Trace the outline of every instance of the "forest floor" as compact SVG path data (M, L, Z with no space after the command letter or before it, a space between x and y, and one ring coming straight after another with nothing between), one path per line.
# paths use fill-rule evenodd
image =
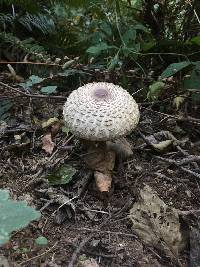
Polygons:
M47 122L49 118L56 117L61 119L65 93L62 94L63 98L58 99L50 97L28 97L1 84L0 89L1 100L10 100L13 104L9 111L9 120L0 123L0 188L9 189L11 197L18 200L26 200L28 204L41 211L41 219L31 222L27 227L12 234L10 241L0 249L0 255L7 259L10 266L30 266L55 267L86 266L91 267L100 266L104 267L147 266L200 266L199 244L200 236L200 180L199 161L200 144L199 140L200 132L200 121L197 117L198 111L190 109L189 115L175 111L168 114L158 111L159 104L145 103L140 104L141 119L137 129L127 137L133 151L132 157L122 163L117 163L113 173L113 185L110 194L103 198L96 189L92 174L82 159L85 153L79 141L74 137L63 132L61 124L57 123L56 131L51 125L45 128L41 126L41 122ZM149 186L162 201L172 209L179 211L180 230L185 240L185 246L179 254L169 253L155 242L147 242L134 230L133 223L130 217L130 210L137 201L145 184ZM76 171L70 182L66 184L50 185L47 179L48 174L57 170L62 165L73 167ZM52 133L53 150L47 153L44 148L43 137ZM35 244L35 239L40 236L45 236L49 243L45 246L39 246ZM16 89L15 84L10 83L1 75L1 82ZM159 240L164 241L160 236Z

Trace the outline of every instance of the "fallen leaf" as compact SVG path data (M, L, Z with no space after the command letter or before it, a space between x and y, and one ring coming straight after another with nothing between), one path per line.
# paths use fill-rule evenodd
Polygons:
M48 174L47 178L49 182L50 185L60 185L69 183L72 180L73 176L77 171L76 169L69 165L61 165L54 173Z
M45 128L46 128L53 125L54 123L59 122L59 119L55 117L51 117L53 118L50 118L46 121L42 123L42 127Z
M51 133L52 137L55 137L59 131L61 127L61 122L59 121L57 122L55 122L51 127Z
M178 96L174 98L173 101L173 106L175 106L176 110L180 110L179 109L181 105L184 101L185 100L185 96Z
M130 219L132 220L134 232L146 243L164 252L168 256L170 256L173 260L177 260L179 253L185 246L180 228L179 215L177 210L166 205L158 196L149 185L145 185L143 189L140 190L139 195L139 200L135 203L130 211Z
M161 151L167 148L167 147L173 143L173 140L165 140L163 141L162 141L156 144L152 144L152 145L156 150Z
M52 154L55 144L54 143L52 140L51 133L47 133L47 134L43 136L42 141L42 149L45 150L46 153L51 154Z

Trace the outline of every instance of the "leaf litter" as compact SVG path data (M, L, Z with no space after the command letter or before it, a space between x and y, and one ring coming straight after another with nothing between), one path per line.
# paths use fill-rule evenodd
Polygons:
M181 232L181 227L179 219L179 215L178 210L168 206L164 201L160 199L156 192L149 186L145 185L139 192L139 199L133 206L130 211L130 218L133 224L133 230L143 241L149 245L154 247L162 251L171 258L176 259L179 255L180 252L184 249L185 245L184 239Z
M52 102L49 97L44 100L36 99L31 100L32 112L23 112L21 116L21 108L14 109L14 112L6 111L14 120L9 120L9 126L3 127L1 145L1 153L2 157L0 161L1 175L0 186L12 189L16 198L20 198L23 193L30 193L33 198L34 206L41 210L42 216L39 222L35 222L24 229L15 233L7 247L1 249L0 252L8 257L9 261L19 263L32 259L23 266L39 266L45 262L52 263L52 258L58 266L65 266L71 259L74 250L90 232L94 233L92 241L96 239L100 240L97 246L91 248L88 241L80 252L86 254L87 259L93 258L103 266L175 266L177 262L174 258L176 254L183 267L187 266L190 252L187 247L180 254L182 235L181 227L176 211L180 210L197 210L199 206L199 193L198 180L192 175L185 172L179 162L185 159L189 160L191 155L198 155L200 150L197 142L198 132L196 125L187 120L178 122L184 116L166 117L159 113L155 113L154 109L141 105L141 119L138 131L131 134L129 138L132 147L127 146L126 154L131 158L125 160L123 164L117 164L113 171L113 182L114 190L108 198L108 202L100 200L94 189L94 177L85 179L88 170L85 166L82 145L75 139L70 139L70 134L62 132L62 123L59 119L43 128L33 123L32 118L37 118L38 121L48 121L48 118L53 118L62 112L62 103ZM162 201L156 204L156 211L161 216L159 205L164 209L163 219L168 220L169 225L175 224L172 237L165 240L161 239L166 227L166 236L172 227L166 226L166 222L162 222L162 227L156 229L151 226L161 221L147 218L153 211L154 206L152 201L151 210L148 206L144 210L147 217L137 211L139 218L149 226L150 238L154 245L146 243L139 238L139 233L135 235L130 219L127 218L131 207L136 203L137 193L144 183L154 189L154 194L162 197ZM77 172L64 184L49 185L46 177L64 164L75 168ZM195 237L199 235L198 217L195 213L188 216L188 225L192 227L190 244L194 265L198 263L198 242L195 243ZM33 243L38 236L45 236L49 242L45 255L43 249L35 249ZM51 135L50 139L55 145L50 154L42 150L42 137L47 134ZM16 141L15 136L21 136L25 133L31 142L19 150L14 148ZM198 173L198 162L187 161L183 167ZM24 105L23 111L30 108L24 98L17 99ZM20 248L27 246L29 252L19 253ZM171 162L163 161L157 156L158 152L166 160ZM178 237L172 246L173 235ZM24 122L27 127L19 128ZM178 107L181 111L184 102ZM37 85L33 90L38 90ZM5 93L10 95L9 90ZM31 181L35 182L28 186ZM160 238L162 242L158 245ZM147 214L147 209L151 211ZM58 240L59 245L55 245ZM53 129L55 124L55 133ZM104 223L103 227L99 226Z

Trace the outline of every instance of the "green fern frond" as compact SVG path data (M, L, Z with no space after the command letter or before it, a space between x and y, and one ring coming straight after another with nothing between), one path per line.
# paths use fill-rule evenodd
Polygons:
M30 0L0 0L0 5L2 4L8 6L14 5L12 6L16 7L15 6L20 8L21 10L26 11L30 13L32 13L39 12L39 11L41 7L41 1L35 0L36 1Z
M12 23L13 21L13 16L10 14L8 14L0 13L0 29L1 27L5 30L7 25Z
M27 13L27 14L19 19L19 23L21 23L25 28L31 32L35 30L36 29L40 31L44 34L46 34L53 33L55 30L55 25L53 19L50 17L40 13L36 15L37 14L31 14Z
M44 47L38 44L33 38L29 38L24 40L21 40L12 34L10 33L0 32L0 52L1 50L3 51L5 47L10 49L10 53L12 54L12 49L16 50L14 51L18 50L18 53L22 58L23 59L25 55L29 55L34 57L35 58L41 59L41 57L44 59L48 57L49 56L46 51Z

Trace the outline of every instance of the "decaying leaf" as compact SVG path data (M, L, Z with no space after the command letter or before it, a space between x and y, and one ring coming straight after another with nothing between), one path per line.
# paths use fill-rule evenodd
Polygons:
M177 109L175 110L179 110L179 109L181 105L184 101L185 100L185 96L178 96L174 98L173 101L173 106Z
M152 144L152 145L156 150L161 151L167 148L167 147L173 143L173 140L165 140L163 141L162 141L156 144Z
M47 134L43 136L42 141L42 145L43 143L42 149L49 154L52 154L55 144L54 143L52 140L51 134L49 133L47 133Z
M52 126L54 123L59 122L59 119L55 117L51 117L53 118L49 118L46 122L45 120L42 124L42 127L45 128Z
M166 255L171 257L172 259L176 259L179 253L184 247L184 243L182 234L180 229L179 216L177 210L168 206L161 200L153 189L146 184L143 189L140 190L139 197L139 201L135 203L130 211L130 219L132 220L134 232L147 244L153 246L158 249L163 251Z

